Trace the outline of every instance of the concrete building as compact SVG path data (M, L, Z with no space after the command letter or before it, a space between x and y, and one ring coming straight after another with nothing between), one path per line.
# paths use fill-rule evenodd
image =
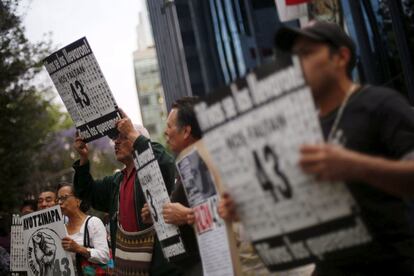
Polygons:
M163 88L161 83L157 59L157 55L151 31L146 8L139 13L139 22L137 27L138 43L138 48L133 54L135 77L137 90L143 124L148 130L152 138L157 141L163 143L164 139L164 132L167 114L166 105L165 105Z

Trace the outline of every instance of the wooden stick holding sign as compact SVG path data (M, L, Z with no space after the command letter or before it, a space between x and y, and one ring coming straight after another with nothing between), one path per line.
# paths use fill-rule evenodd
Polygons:
M225 221L220 218L217 212L217 208L219 196L223 189L218 172L215 168L210 156L202 141L201 140L182 151L178 157L176 162L176 166L181 178L186 195L190 206L194 211L195 219L194 227L197 238L201 258L203 266L203 271L205 276L226 276L241 275L240 263L236 246L236 240L232 228L231 223Z
M121 117L115 100L86 38L84 37L62 48L44 59L44 64L77 129L85 142L89 142L104 136L115 137L118 133L115 126L116 121Z

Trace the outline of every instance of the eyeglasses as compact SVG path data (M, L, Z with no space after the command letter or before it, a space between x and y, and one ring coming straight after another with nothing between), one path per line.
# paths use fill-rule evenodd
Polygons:
M67 195L59 197L57 199L58 204L60 202L64 203L62 202L64 202L70 197L75 196L73 195Z

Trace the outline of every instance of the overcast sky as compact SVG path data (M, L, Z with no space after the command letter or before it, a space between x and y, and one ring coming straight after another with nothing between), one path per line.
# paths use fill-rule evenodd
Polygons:
M136 122L141 122L133 68L133 52L137 47L137 39L136 28L138 21L138 11L144 7L142 0L122 0L118 1L108 0L25 0L20 2L24 17L24 23L29 40L35 42L41 40L45 33L53 32L51 38L54 45L60 48L82 37L86 36L118 104Z

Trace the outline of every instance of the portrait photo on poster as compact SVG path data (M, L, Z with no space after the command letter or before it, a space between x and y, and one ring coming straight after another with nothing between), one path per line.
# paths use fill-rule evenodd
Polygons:
M210 197L217 194L214 182L211 174L206 164L199 154L197 150L193 150L193 151L184 157L181 161L177 163L178 168L183 179L183 184L187 193L188 202L190 206L194 206L201 203L205 201Z

